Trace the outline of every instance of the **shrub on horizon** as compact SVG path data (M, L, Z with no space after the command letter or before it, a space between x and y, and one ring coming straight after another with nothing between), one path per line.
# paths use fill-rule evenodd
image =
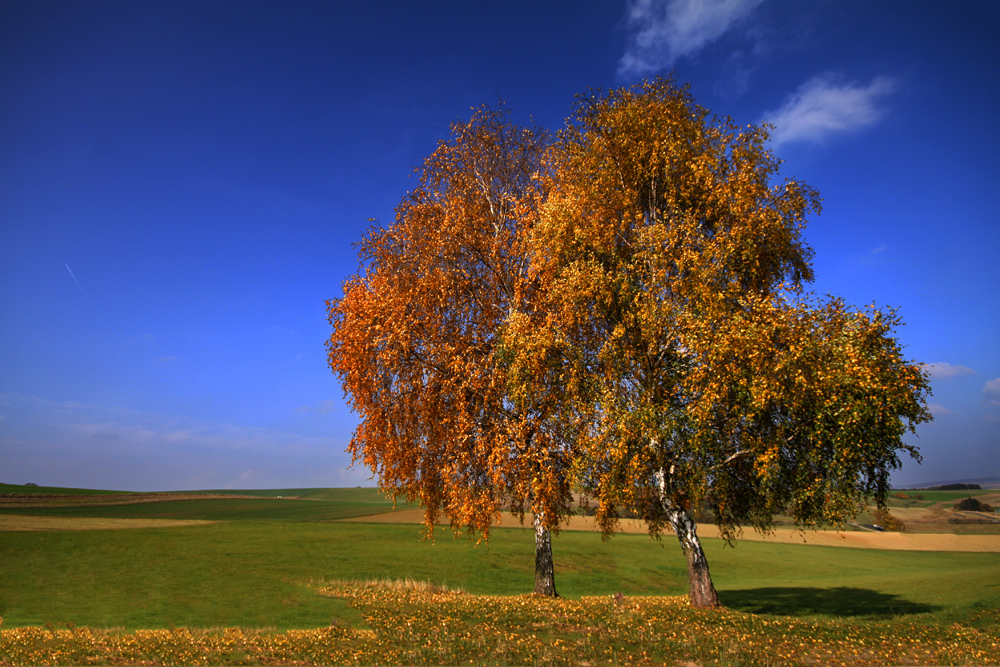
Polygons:
M955 508L957 510L963 511L986 512L994 512L994 509L991 505L984 503L973 497L969 497L956 503Z

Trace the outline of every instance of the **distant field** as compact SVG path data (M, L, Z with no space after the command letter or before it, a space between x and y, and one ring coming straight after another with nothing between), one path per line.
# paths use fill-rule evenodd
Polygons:
M222 495L246 495L271 498L296 498L301 499L361 503L371 503L381 505L389 505L393 504L376 488L372 487L358 487L354 488L301 488L258 490L207 490L176 493L186 493Z
M373 488L337 489L313 489L247 490L220 490L148 493L125 493L89 491L75 496L63 488L60 493L49 493L47 488L5 485L0 490L0 514L25 514L34 516L121 519L163 519L217 521L243 520L310 521L329 521L393 511L393 504ZM41 497L29 497L34 493Z
M190 519L221 521L258 520L322 522L392 511L391 503L383 504L359 502L264 498L217 498L166 500L156 502L125 504L43 507L0 507L0 513L34 515L39 516L119 518L140 519Z
M80 496L93 495L124 494L130 492L102 490L81 489L58 487L31 486L0 483L0 495L9 494L63 495Z
M392 504L377 488L371 487L339 488L300 488L255 490L227 489L147 492L83 489L6 484L0 483L0 497L32 495L41 496L62 496L85 497L115 495L131 497L135 499L167 495L182 496L228 496L270 498L290 498L316 500L341 501L360 503Z
M965 498L974 497L982 499L986 496L1000 497L1000 490L983 489L983 490L949 491L893 491L889 496L889 506L928 506L938 503L944 503L949 506ZM896 497L902 494L909 497L903 499Z
M954 501L969 497L976 497L984 495L992 495L1000 494L1000 490L994 489L982 489L978 490L954 490L950 491L930 490L893 490L892 495L902 493L914 498L919 495L926 501L931 502L939 502Z

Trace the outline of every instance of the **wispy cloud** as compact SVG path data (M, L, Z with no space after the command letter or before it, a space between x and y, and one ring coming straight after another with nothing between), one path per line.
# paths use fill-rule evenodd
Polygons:
M928 372L933 379L941 379L975 374L975 370L963 365L951 364L944 362L935 362L923 365L924 369Z
M821 142L831 136L869 126L877 122L884 114L877 104L896 89L897 85L892 78L884 76L875 77L867 86L850 83L843 83L830 73L814 77L798 88L781 107L766 114L764 120L775 126L772 137L773 146L796 142Z
M854 256L851 260L856 263L864 265L869 265L874 263L879 255L887 250L889 246L884 244L867 251L859 255Z
M620 76L641 76L671 67L679 58L693 54L721 37L760 4L764 0L630 0L626 11L626 24L630 34L625 52L620 60L618 72Z
M75 284L84 296L85 297L87 296L80 283L70 268L67 263L65 266Z
M991 405L1000 405L1000 376L986 382L983 388L983 393L989 401Z
M954 411L940 404L934 403L927 403L926 408L931 412L932 416L937 417L945 416L954 414Z

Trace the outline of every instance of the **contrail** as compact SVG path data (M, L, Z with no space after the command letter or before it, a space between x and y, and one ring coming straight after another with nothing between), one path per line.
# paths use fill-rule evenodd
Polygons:
M87 296L85 292L77 279L68 265L69 264L65 264L66 268L74 282L75 282L77 286L85 297Z

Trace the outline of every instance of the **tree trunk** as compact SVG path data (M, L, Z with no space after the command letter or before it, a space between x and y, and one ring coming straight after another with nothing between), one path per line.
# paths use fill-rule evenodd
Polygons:
M657 474L660 493L660 501L667 513L670 522L679 540L683 552L687 560L689 580L689 597L691 606L701 608L712 608L721 606L717 593L712 582L708 564L697 534L695 522L686 509L675 504L669 497L665 473L662 471Z
M558 597L555 586L554 575L554 565L552 553L551 536L550 531L543 525L543 517L539 514L534 514L535 542L536 549L535 560L535 576L534 593L547 596Z
M706 559L696 531L696 524L686 510L682 508L668 509L669 520L674 528L687 561L689 580L689 596L692 607L709 608L721 606L717 593L712 582L708 564Z

